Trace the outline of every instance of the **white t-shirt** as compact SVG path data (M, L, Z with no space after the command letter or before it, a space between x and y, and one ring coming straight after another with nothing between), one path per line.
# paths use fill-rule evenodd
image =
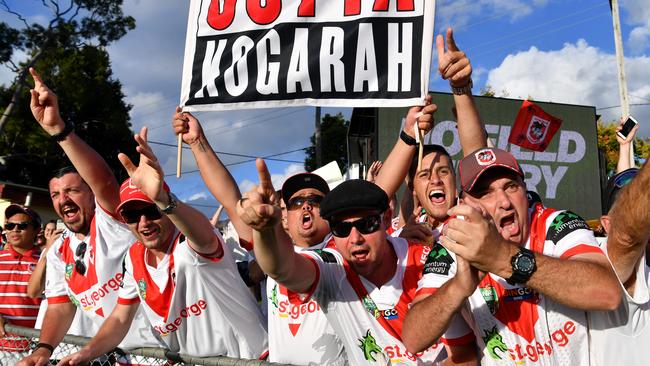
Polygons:
M122 264L123 258L134 239L133 235L126 225L118 221L105 211L96 203L95 215L92 219L90 233L83 241L88 246L82 258L75 255L77 248L81 242L72 232L66 229L47 253L45 295L50 304L66 302L73 302L86 318L91 320L95 325L90 329L84 329L85 322L79 322L78 334L89 337L93 336L104 321L110 314L117 303L118 293L122 279ZM160 343L155 337L150 325L145 319L142 313L137 313L126 336L120 344L122 348L159 347ZM78 273L75 268L75 260L83 261L86 268L85 274Z
M313 298L306 303L292 304L289 300L287 289L270 278L267 278L268 321L269 327L269 361L283 363L301 365L347 365L347 357L342 343L319 306ZM328 236L322 243L308 248L294 246L295 252L299 253L309 250L318 250L324 248L331 236Z
M416 355L409 353L401 340L402 323L415 294L417 284L430 247L416 244L409 244L405 239L388 237L388 241L393 247L397 256L397 269L393 277L379 289L376 286L350 269L339 253L331 249L316 251L305 250L302 254L313 260L317 268L317 280L312 293L302 300L300 295L290 293L289 300L296 304L303 303L311 297L315 298L344 344L350 364L380 364L384 365L397 364L415 365L434 364L445 358L444 347L439 343Z
M455 317L445 335L446 341L451 343L463 336L467 325L471 328L478 346L482 351L481 365L510 365L515 364L538 365L589 365L589 355L585 311L568 308L525 286L509 284L501 277L488 273L461 309L462 318ZM538 205L531 210L531 234L524 247L554 258L566 258L585 253L602 253L586 223L578 216L568 211L556 211ZM435 290L456 274L456 256L451 252L446 251L439 243L433 249L443 251L426 263L425 274L419 284L418 295Z
M645 251L637 263L636 280L634 290L634 296L630 296L621 282L621 287L624 294L620 307L613 311L596 311L588 312L590 344L591 365L596 366L621 365L647 365L650 359L650 268L647 264Z
M199 357L222 355L238 358L256 359L267 349L267 334L262 317L255 301L240 277L230 253L226 250L221 258L207 257L195 252L188 244L183 235L176 233L172 250L157 268L146 264L146 248L139 241L133 244L125 260L125 274L123 287L119 291L119 302L123 304L131 304L139 302L151 324L159 337L171 351Z

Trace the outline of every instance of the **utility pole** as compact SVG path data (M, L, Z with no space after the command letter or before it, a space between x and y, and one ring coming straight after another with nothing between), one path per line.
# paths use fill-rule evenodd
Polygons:
M322 152L321 129L321 107L315 107L315 138L316 162L316 168L323 166L322 157Z
M630 116L627 86L625 74L623 45L621 33L619 9L618 4L618 0L610 0L612 14L614 35L618 73L619 88L621 112L622 116L625 120ZM630 151L630 161L633 166L635 165L634 156L634 141L632 141L632 148Z

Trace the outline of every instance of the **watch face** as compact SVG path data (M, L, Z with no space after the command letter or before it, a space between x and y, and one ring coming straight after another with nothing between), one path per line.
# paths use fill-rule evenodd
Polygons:
M516 265L519 270L525 273L529 273L533 271L534 265L535 265L533 260L529 257L524 255L517 257Z

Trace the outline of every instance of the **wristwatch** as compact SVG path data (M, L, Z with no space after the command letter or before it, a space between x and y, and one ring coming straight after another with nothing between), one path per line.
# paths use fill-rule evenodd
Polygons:
M533 252L525 248L520 248L518 253L517 253L511 258L512 274L510 278L506 279L507 282L512 285L519 284L525 284L537 269L535 257Z
M471 94L473 83L472 79L470 78L468 82L465 86L460 87L456 87L450 84L451 89L453 94L456 95Z
M160 209L162 213L166 214L167 215L171 214L177 206L178 199L177 198L172 192L167 192L169 201L168 205L165 207Z

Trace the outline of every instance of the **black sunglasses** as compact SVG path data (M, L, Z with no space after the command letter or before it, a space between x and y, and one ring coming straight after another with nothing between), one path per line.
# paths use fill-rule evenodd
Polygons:
M367 216L352 222L330 222L330 228L333 235L337 237L345 237L349 236L353 226L362 234L368 234L372 233L376 231L380 228L381 224L381 215L373 215L371 216Z
M85 242L81 242L77 247L75 251L75 268L76 272L82 275L85 275L86 271L86 266L83 261L83 258L87 249L87 245Z
M322 200L323 200L323 196L317 195L311 195L307 196L300 196L291 198L287 203L287 210L296 210L302 208L302 207L306 201L310 206L315 207L319 207Z
M126 209L122 210L120 214L124 220L128 224L133 224L138 222L143 215L149 220L156 220L161 218L162 214L156 205L152 204L140 209L131 209L133 210Z
M27 229L27 228L30 224L30 222L17 222L19 223L11 222L7 222L5 226L6 230L11 231L15 228L17 227L19 231L22 231Z

